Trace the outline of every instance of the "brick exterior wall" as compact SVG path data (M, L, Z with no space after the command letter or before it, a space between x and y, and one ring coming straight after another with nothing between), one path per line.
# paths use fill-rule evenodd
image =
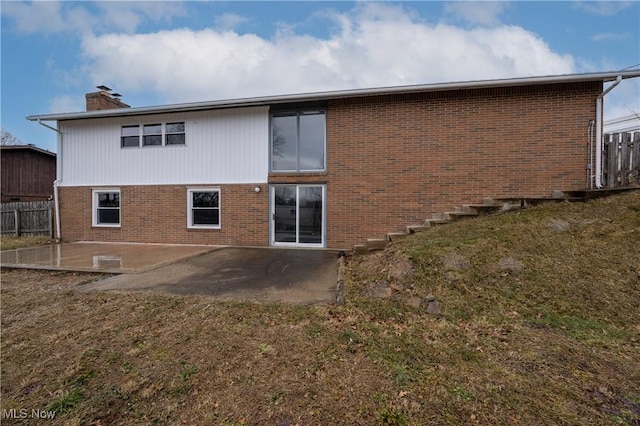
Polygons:
M407 225L420 224L433 213L443 212L465 203L480 203L483 197L533 197L550 196L553 190L576 190L586 188L586 168L588 161L588 124L595 116L595 101L602 88L601 82L589 82L492 89L481 89L330 100L327 112L328 168L327 179L327 238L329 247L350 247L371 237L383 237L388 232L404 230Z
M188 186L184 185L158 186L120 186L121 210L121 228L92 227L92 190L102 187L59 187L61 225L61 238L66 241L95 241L222 245L263 246L268 245L268 190L263 184L259 193L254 192L257 185L200 185ZM220 229L187 229L187 188L216 187L220 188Z
M595 101L602 88L601 81L504 88L459 90L416 94L375 96L330 100L327 109L327 172L298 175L271 173L269 183L314 183L327 185L327 219L326 244L328 248L350 248L372 237L382 237L388 232L404 230L407 225L420 224L433 213L443 212L464 204L481 202L483 197L549 197L554 190L577 190L586 188L586 168L588 161L588 124L595 116ZM62 238L68 240L84 240L265 246L269 244L269 190L263 184L261 193L254 193L255 185L221 185L221 230L197 230L187 229L187 186L121 186L121 229L92 228L91 201L92 187L60 187Z

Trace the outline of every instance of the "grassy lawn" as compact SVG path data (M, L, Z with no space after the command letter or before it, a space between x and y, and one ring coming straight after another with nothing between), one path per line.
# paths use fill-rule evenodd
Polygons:
M640 420L640 191L585 203L558 203L437 227L368 256L351 259L346 276L346 304L342 306L297 306L219 302L206 297L184 297L153 293L79 293L75 289L101 275L25 270L2 270L2 346L2 424L99 425L212 425L326 425L330 424L471 425L638 425ZM53 420L37 420L31 410L56 412ZM27 410L26 419L15 419L22 409Z
M0 239L0 250L5 250L21 248L41 245L45 245L54 243L54 240L48 237L38 236L23 236L19 237L7 236L2 236Z

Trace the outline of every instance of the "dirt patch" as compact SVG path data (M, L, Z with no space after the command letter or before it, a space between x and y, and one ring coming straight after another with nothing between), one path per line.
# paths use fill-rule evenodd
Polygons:
M504 257L506 258L501 258L498 264L499 268L503 270L509 271L518 272L522 271L523 267L523 266L522 262L511 257Z
M444 255L442 260L444 265L446 269L453 271L458 271L470 269L472 266L470 260L464 256L456 253L449 253Z
M414 274L413 266L409 260L405 258L399 258L394 261L389 267L388 274L389 280L398 282L401 281L410 280L413 278Z

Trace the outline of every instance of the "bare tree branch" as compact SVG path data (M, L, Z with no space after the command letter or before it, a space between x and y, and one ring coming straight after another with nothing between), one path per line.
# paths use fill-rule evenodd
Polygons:
M0 145L4 146L7 145L18 145L23 144L21 140L20 140L11 133L5 129L1 127L0 134Z

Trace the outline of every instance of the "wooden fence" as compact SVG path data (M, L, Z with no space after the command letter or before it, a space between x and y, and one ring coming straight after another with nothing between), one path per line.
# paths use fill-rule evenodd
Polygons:
M11 235L15 236L28 235L39 235L53 237L53 201L34 201L32 202L20 202L2 203L0 206L0 230L2 235Z
M607 188L611 188L622 187L632 185L640 185L640 131L633 132L610 133L604 134L604 155L603 159L604 171L604 177L603 182Z

